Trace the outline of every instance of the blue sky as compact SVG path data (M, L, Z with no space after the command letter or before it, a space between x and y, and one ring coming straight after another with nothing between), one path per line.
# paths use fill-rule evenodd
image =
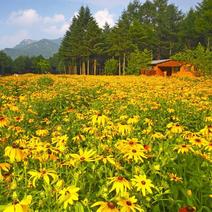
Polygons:
M124 8L126 8L130 0L0 0L0 49L7 47L12 47L14 46L24 39L29 39L38 40L44 38L53 39L57 38L62 37L69 26L72 18L78 11L81 5L88 5L97 21L100 26L104 25L106 20L111 26L114 25ZM188 11L189 7L195 7L202 0L169 0L170 3L174 3L180 9L184 12ZM142 3L146 0L141 0Z

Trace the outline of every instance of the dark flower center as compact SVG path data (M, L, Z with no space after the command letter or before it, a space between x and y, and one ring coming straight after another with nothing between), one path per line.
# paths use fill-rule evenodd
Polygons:
M141 184L144 185L147 183L145 181L141 181Z
M13 143L12 146L14 148L18 148L18 145L15 143Z
M186 148L188 146L184 144L184 145L181 146L184 148Z
M195 142L200 143L201 143L201 141L198 137L196 140L195 138Z
M119 181L123 181L121 180L125 179L121 176L119 176L118 179Z
M83 157L80 157L80 160L83 161L85 160L85 157L81 156Z
M114 209L115 207L115 206L112 202L108 202L107 205L110 209Z
M133 204L129 201L126 201L126 203L129 207L130 206Z
M131 151L134 153L138 152L134 149Z

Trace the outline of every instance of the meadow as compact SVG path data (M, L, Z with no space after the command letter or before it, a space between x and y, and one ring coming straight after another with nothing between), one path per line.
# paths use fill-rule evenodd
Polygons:
M212 204L212 115L211 111L212 107L212 79L200 78L171 78L136 76L107 76L37 75L27 74L27 75L0 77L0 211L9 212L48 211L63 211L132 212L138 211L149 212L190 212L194 211L203 212L211 212Z

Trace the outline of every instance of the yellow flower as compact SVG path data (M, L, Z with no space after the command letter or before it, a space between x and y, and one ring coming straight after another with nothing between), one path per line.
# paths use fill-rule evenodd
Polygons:
M109 118L107 116L103 115L96 114L98 115L94 115L91 117L91 121L93 125L97 125L96 124L100 126L105 126L105 125L109 120Z
M32 184L35 188L36 186L36 181L43 178L44 182L48 185L50 185L50 177L52 178L53 182L56 182L58 178L58 176L55 170L51 169L40 169L40 171L34 171L36 170L30 171L27 173L31 175L30 180L32 180Z
M0 116L0 128L2 128L8 125L8 119L6 117Z
M122 136L130 134L132 130L132 126L130 125L126 125L118 124L118 130L119 134L123 135Z
M151 119L145 118L144 123L148 125L149 127L154 125L153 121Z
M104 164L111 163L109 164L115 165L116 163L116 162L112 155L104 156L105 155L100 155L99 157L98 155L98 160L102 161Z
M49 132L47 132L49 131L44 129L42 130L36 130L36 135L42 137L43 137L47 136Z
M180 182L182 182L182 178L177 176L177 175L173 173L170 173L168 174L171 181Z
M113 182L113 185L110 191L111 192L115 190L117 195L119 194L122 195L128 190L126 189L130 189L130 182L123 177L122 176L119 176L110 178L112 180L108 183L112 184Z
M192 190L188 189L190 190L186 190L188 191L186 192L188 196L192 196Z
M119 203L117 204L121 206L120 212L134 212L138 211L143 212L145 211L137 204L136 205L137 200L134 195L133 197L129 197L129 195L128 194L125 198L120 198L118 202Z
M154 186L151 181L151 180L146 178L146 175L135 175L133 179L132 180L133 185L138 188L137 189L139 192L141 189L143 196L146 196L146 191L151 194L152 194L152 192L151 188L154 188Z
M172 133L177 134L182 133L183 129L183 127L178 124L172 123L172 122L168 124L167 127L170 131Z
M2 170L8 172L11 166L9 163L0 163L0 172Z
M212 142L208 142L205 147L206 150L211 151L212 151Z
M17 162L19 162L25 159L26 155L22 148L18 146L18 145L14 143L12 146L7 146L5 149L5 156L9 157L10 158L10 162L12 163L16 161Z
M83 141L85 141L85 136L80 134L77 135L72 138L74 142Z
M116 145L117 148L123 153L128 152L129 150L129 148L142 149L143 149L143 145L141 145L141 144L138 140L137 138L130 138L132 139L123 140L119 140Z
M86 161L87 162L93 161L95 160L94 156L96 153L95 151L91 150L86 150L80 149L79 152L79 154L71 154L71 158L72 157L77 161L82 162Z
M128 125L133 124L137 124L139 120L139 116L133 116L133 117L128 119L127 123Z
M95 203L90 207L93 207L100 206L97 210L96 212L119 212L119 211L115 205L115 204L111 202L106 202L100 201Z
M32 196L30 195L27 196L22 200L19 202L18 200L14 200L14 202L6 207L4 211L2 212L29 212L29 205L30 205L32 200Z
M201 147L202 146L206 144L206 140L205 139L200 137L195 136L191 138L190 139L189 141L195 146Z
M204 136L204 137L209 139L212 138L212 126L205 126L201 131L200 129L200 134Z
M129 148L125 153L123 157L129 160L132 160L136 162L136 163L139 162L143 162L143 158L147 158L144 153L144 150L137 148Z
M78 194L79 188L74 186L70 186L66 188L65 188L59 192L59 196L58 201L59 204L63 204L65 210L68 206L69 205L73 205L74 201L77 201L78 199Z
M185 144L180 144L182 145L179 145L173 149L178 151L178 153L183 153L181 154L187 153L194 150L192 149L191 145Z

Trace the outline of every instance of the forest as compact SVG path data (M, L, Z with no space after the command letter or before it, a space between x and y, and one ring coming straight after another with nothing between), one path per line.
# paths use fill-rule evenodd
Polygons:
M4 53L0 51L0 72L5 74L30 72L35 73L47 73L45 72L76 74L87 74L100 75L104 74L111 75L139 74L142 67L146 68L152 59L162 59L176 57L182 60L186 60L200 67L206 67L207 70L202 70L203 73L211 74L212 66L211 62L212 60L211 46L212 38L212 0L204 0L195 7L184 13L179 8L172 4L167 0L160 0L146 1L142 3L138 0L133 0L122 13L114 27L111 27L106 23L103 29L99 27L89 8L83 6L79 9L78 14L74 16L70 25L69 29L65 34L58 53L48 59L43 58L42 56L30 58L25 56L18 57L14 61Z

